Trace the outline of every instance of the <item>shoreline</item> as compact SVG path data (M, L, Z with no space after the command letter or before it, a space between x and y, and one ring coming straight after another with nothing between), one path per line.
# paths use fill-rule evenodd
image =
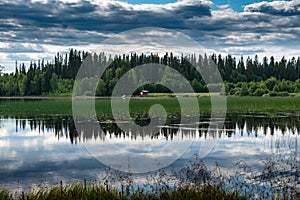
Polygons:
M113 96L83 96L81 97L88 98L102 99L117 98L129 98L127 97L134 98L146 98L144 99L151 98L164 98L169 97L167 98L184 97L216 97L221 96L219 97L234 98L260 98L258 99L269 98L273 99L280 98L287 98L285 99L292 98L300 98L300 93L292 93L287 96L253 96L249 95L245 96L229 95L223 95L219 93L177 93L179 94L173 93L151 93L146 96L135 95L129 96L112 97ZM0 100L3 99L71 99L74 97L69 95L63 96L54 96L50 95L48 96L0 96Z

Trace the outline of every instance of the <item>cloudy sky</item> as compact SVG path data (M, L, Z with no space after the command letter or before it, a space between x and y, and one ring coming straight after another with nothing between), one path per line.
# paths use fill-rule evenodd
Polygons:
M278 59L284 56L288 58L300 55L300 0L282 1L236 0L164 0L158 1L148 0L32 0L0 0L0 65L5 66L6 71L14 70L15 60L27 63L31 60L35 61L39 59L52 60L56 52L66 53L72 48L89 51L104 40L113 37L121 32L136 28L149 27L158 27L179 31L191 37L205 48L212 49L217 53L221 53L225 55L229 53L238 56L242 55L246 56L250 55L267 56L273 55Z

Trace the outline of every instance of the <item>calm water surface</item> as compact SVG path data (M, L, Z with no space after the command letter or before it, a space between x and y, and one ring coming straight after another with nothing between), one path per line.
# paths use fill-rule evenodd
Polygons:
M67 183L86 180L91 181L95 180L102 181L107 174L107 166L100 162L89 150L89 146L101 146L99 156L114 157L115 153L108 148L112 144L121 149L134 153L154 151L169 143L175 142L179 145L187 141L193 141L185 153L171 165L165 168L166 170L181 169L187 161L195 159L195 154L198 154L205 143L218 140L207 156L201 158L206 166L213 168L217 165L227 173L234 173L237 168L237 163L246 163L249 173L258 173L264 170L266 160L270 159L277 163L282 163L280 171L291 170L290 165L299 166L300 159L299 155L300 149L299 145L300 115L288 113L275 114L250 114L228 113L224 126L215 134L207 133L207 118L202 116L201 123L185 125L171 124L162 127L158 127L154 134L147 134L133 130L122 131L110 120L101 119L100 125L104 131L87 129L80 131L76 130L72 116L66 115L36 115L32 118L28 115L18 116L1 116L0 125L0 188L9 188L26 190L38 185L56 185L62 180ZM168 152L165 152L162 156L168 156ZM120 161L120 165L129 165ZM140 178L147 174L139 174Z

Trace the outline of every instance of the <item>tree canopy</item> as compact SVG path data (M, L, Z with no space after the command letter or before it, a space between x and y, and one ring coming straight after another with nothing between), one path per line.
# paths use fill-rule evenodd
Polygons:
M200 66L211 74L216 73L211 67L212 64L216 65L226 85L226 93L234 95L253 95L260 96L266 94L273 95L282 92L292 93L295 92L300 92L300 57L287 60L284 56L280 61L275 61L274 57L269 58L265 57L260 62L257 56L253 58L249 57L245 59L242 56L238 59L230 55L224 57L215 54L209 55L199 55L191 54L188 56L174 56L172 52L161 56L154 54L149 55L132 53L129 55L120 55L113 58L102 53L98 55L93 55L93 57L103 64L112 61L109 67L104 74L99 80L96 92L97 95L104 96L111 95L114 87L122 75L131 69L139 65L150 63L158 63L169 66L176 70L186 78L192 86L195 92L207 92L209 87L216 87L212 84L206 84L196 68ZM56 95L71 95L73 86L76 75L83 61L87 57L87 52L74 50L72 49L68 54L62 55L58 52L54 57L54 62L47 62L40 60L36 62L31 62L28 67L23 64L16 65L15 72L10 74L1 73L3 68L0 65L0 96L23 96ZM146 89L152 92L171 92L161 85L146 84L141 89ZM136 81L136 74L130 74L131 79Z

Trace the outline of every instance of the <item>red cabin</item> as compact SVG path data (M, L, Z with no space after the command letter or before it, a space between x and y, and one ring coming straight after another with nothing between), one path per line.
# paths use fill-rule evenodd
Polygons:
M147 96L149 93L150 92L146 90L142 90L140 93L141 96Z

